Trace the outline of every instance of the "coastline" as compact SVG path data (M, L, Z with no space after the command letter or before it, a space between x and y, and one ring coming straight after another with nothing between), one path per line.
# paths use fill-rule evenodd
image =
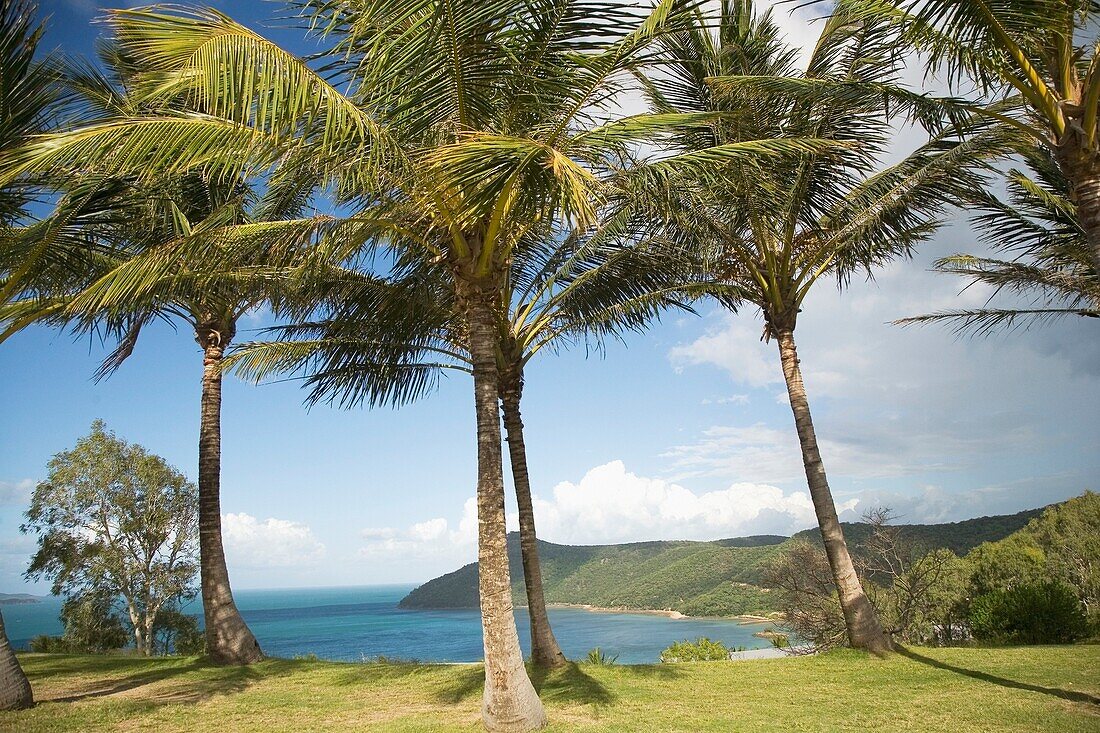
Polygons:
M750 614L742 614L731 616L691 616L672 609L641 609L629 607L607 607L588 604L557 602L547 602L547 608L566 608L598 613L654 615L663 616L675 620L705 620L710 619L736 622L740 625L773 624L781 620L773 617Z

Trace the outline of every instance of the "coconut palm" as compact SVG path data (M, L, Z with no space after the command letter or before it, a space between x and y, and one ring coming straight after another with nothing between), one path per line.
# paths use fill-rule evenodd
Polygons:
M566 662L551 628L545 604L521 411L525 367L536 355L577 341L619 336L624 329L641 329L665 307L676 307L685 288L681 275L687 269L665 251L640 251L592 236L581 238L550 232L528 237L512 261L501 299L509 308L498 320L497 370L500 375L500 398L518 509L521 556L530 623L531 657L536 666L557 667ZM446 284L446 273L436 265L404 272L392 286L363 282L358 296L342 284L331 311L321 320L270 329L271 333L291 339L243 344L226 360L247 377L259 381L281 373L299 373L310 389L308 403L337 402L344 406L400 404L419 398L434 387L443 369L470 372L472 365L463 325Z
M310 177L330 188L351 211L356 234L330 240L332 262L351 260L381 246L445 264L472 360L478 442L479 577L486 672L482 718L492 730L526 730L541 726L546 717L524 669L511 607L505 536L496 323L505 306L499 300L510 262L528 229L551 221L582 229L593 221L601 185L597 171L627 156L629 142L670 124L667 118L630 118L600 123L622 86L621 79L681 3L665 0L641 18L629 7L579 0L372 0L357 4L311 0L301 10L329 41L324 74L217 11L139 9L114 11L111 16L121 47L141 59L143 99L187 100L189 113L168 109L136 119L92 125L35 141L0 163L0 181L43 171L132 175L138 180L201 168L208 177L269 170L278 161L296 156L309 161ZM818 140L740 141L674 161L680 169L724 159L782 155L821 147Z
M963 164L989 150L933 141L893 167L876 171L878 157L885 151L892 135L887 109L897 109L934 127L938 112L935 100L909 93L897 85L898 60L891 35L880 27L834 15L826 24L803 72L768 13L756 14L748 1L723 1L719 16L713 23L701 14L693 27L660 39L660 62L643 82L655 113L726 111L733 122L695 126L680 138L687 149L702 149L731 140L786 134L829 139L838 146L766 169L722 166L700 176L690 172L664 180L646 204L646 189L655 187L651 176L626 191L624 208L635 207L645 233L656 231L697 252L701 266L715 281L714 292L725 307L756 306L764 317L764 339L776 341L801 447L808 484L852 646L880 653L890 647L853 567L829 487L812 420L795 341L797 318L813 285L831 275L842 287L855 272L867 272L896 256L904 256L933 230L947 194L971 179ZM662 210L672 210L659 227L652 223Z
M84 196L80 188L64 197L51 217L25 233L32 236L45 229L52 254L75 242L100 250L97 259L84 258L85 277L61 288L26 287L23 297L7 305L1 313L5 338L34 322L73 327L79 332L98 331L118 341L96 376L110 375L133 353L143 327L156 320L185 322L203 353L203 367L199 440L199 537L201 584L208 656L219 664L249 664L263 658L258 644L238 612L232 594L221 536L220 485L222 356L236 334L237 322L244 314L271 300L268 289L237 277L233 282L218 282L193 270L194 262L204 260L215 250L248 249L254 265L267 264L256 261L257 237L296 237L315 226L314 221L293 219L295 212L273 205L269 197L256 198L243 182L216 183L193 174L158 183L118 180L93 182L98 195ZM271 216L283 218L274 224L265 220Z
M941 272L959 275L994 288L989 303L982 308L948 311L898 320L899 324L944 322L961 332L984 334L997 329L1073 316L1100 318L1100 276L1092 264L1088 243L1069 196L1069 185L1051 151L1044 145L1033 145L1021 152L1031 173L1012 168L1006 175L1007 202L984 190L975 191L968 204L980 213L975 222L993 249L1014 257L1007 259L958 254L938 260L935 268ZM1003 292L1030 299L1030 303L1015 307L995 307L992 300Z
M60 97L56 62L50 58L35 58L44 28L35 21L38 5L28 0L0 0L0 155L25 141L29 136L47 131L49 114ZM0 615L0 709L5 710L28 707L33 704L32 689L10 645ZM5 248L13 233L13 228L24 215L30 192L26 185L0 185L0 242ZM0 277L6 272L0 264ZM5 289L0 280L0 294Z
M1070 201L1075 205L1078 222L1087 239L1094 269L1100 272L1100 45L1096 32L1100 11L1098 0L920 0L844 0L852 12L897 22L904 30L904 40L925 54L930 73L945 68L950 83L972 82L997 105L988 113L1008 122L1037 142L1049 146L1068 185Z

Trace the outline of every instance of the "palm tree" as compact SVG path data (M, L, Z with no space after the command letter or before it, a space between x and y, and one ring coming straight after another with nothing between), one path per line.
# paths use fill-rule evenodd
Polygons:
M701 267L715 280L714 293L726 308L754 305L764 315L764 339L776 341L801 447L809 489L845 619L850 645L880 654L891 647L855 572L833 502L810 411L794 337L799 313L812 286L826 276L834 276L842 287L856 271L867 272L894 257L905 256L932 231L948 194L970 179L963 164L987 152L974 144L967 148L934 140L894 167L874 172L891 136L887 107L934 125L939 113L936 101L907 92L896 84L898 61L891 36L880 27L834 15L825 26L803 72L795 68L795 53L784 43L769 13L757 14L748 0L725 0L714 23L700 13L693 27L661 38L657 64L644 83L654 113L724 111L731 122L693 126L680 138L685 149L705 149L742 136L799 135L835 141L837 146L792 162L772 164L769 169L717 167L705 175L688 174L671 177L651 194L652 178L626 190L624 208L634 207L647 230L661 209L672 208L659 232L697 252Z
M154 320L180 320L188 325L203 353L199 446L199 537L201 584L208 656L218 664L250 664L263 658L260 647L237 610L232 594L221 536L220 484L222 355L234 338L239 317L270 300L269 290L242 281L218 282L193 270L195 262L208 258L211 251L246 246L249 251L257 250L256 237L268 238L272 229L285 237L315 226L312 220L295 220L289 211L274 209L268 196L255 200L247 186L239 182L219 183L189 175L156 184L117 180L92 182L99 195L85 196L80 188L64 197L51 217L25 233L33 237L45 229L55 257L68 246L100 247L100 255L81 280L73 280L64 290L27 287L23 297L5 306L0 317L6 328L0 338L5 338L33 323L45 323L86 332L102 331L118 342L97 373L97 378L111 374L133 353L143 328ZM265 220L268 216L283 217L274 224Z
M675 14L679 0L664 0L641 18L631 8L584 0L374 0L358 4L308 0L301 7L311 26L333 42L324 57L325 75L217 11L134 9L111 13L121 47L142 61L141 93L146 101L187 99L191 114L170 109L119 122L96 124L36 141L0 163L0 182L42 171L132 175L138 180L200 168L210 177L269 170L278 161L297 156L310 164L280 168L292 172L305 169L355 213L347 222L355 232L327 241L332 262L349 261L381 245L445 265L472 361L478 441L479 576L486 672L482 718L491 730L527 730L542 726L546 717L524 669L511 607L505 531L496 324L505 307L499 300L509 263L529 228L551 222L582 229L592 223L601 186L598 171L628 156L630 142L669 125L668 118L630 118L599 124L641 51ZM716 160L781 155L817 147L817 140L772 140L735 142L674 163L688 168Z
M0 155L23 143L29 136L46 131L48 117L59 97L56 62L50 58L35 59L44 27L34 22L38 6L29 0L0 0ZM33 706L33 694L30 684L11 647L0 614L0 711ZM25 185L0 186L0 244L6 245L12 235L12 227L23 216L30 192ZM0 279L0 302L5 289ZM0 275L6 275L6 270L0 261Z
M0 614L0 710L10 710L26 708L33 705L32 688L11 647L5 629L2 614Z
M220 497L222 356L236 334L237 319L251 310L289 296L289 289L276 287L267 268L289 268L295 255L328 220L323 217L300 218L310 194L294 181L269 181L259 197L242 176L218 176L172 170L149 180L132 176L77 173L66 175L48 169L44 181L63 194L52 216L13 235L1 264L6 274L5 291L22 295L0 309L1 340L36 322L112 336L118 343L96 374L97 379L111 374L133 353L143 327L155 320L181 320L188 325L203 353L199 441L199 530L200 566L207 655L218 664L249 664L263 659L260 647L235 606L222 543ZM143 77L139 59L120 46L108 45L101 54L109 75L90 67L69 69L66 82L84 101L81 113L93 126L116 127L140 115L157 112L135 93ZM229 280L211 267L232 262L235 271ZM166 103L179 110L178 96Z
M906 41L925 55L929 72L945 67L949 82L971 81L995 103L986 114L1009 123L1036 142L1049 146L1069 187L1069 199L1075 205L1078 222L1086 237L1094 269L1100 272L1100 46L1096 39L1096 25L1100 15L1100 4L1095 0L1053 0L1027 3L1010 0L844 0L851 12L886 19L903 27Z
M665 307L675 307L686 285L679 276L687 269L666 252L625 247L597 236L569 237L559 232L545 232L529 237L513 259L500 301L509 305L498 322L497 368L500 375L500 399L518 508L520 547L530 625L532 663L551 668L566 664L549 622L543 588L521 410L525 366L539 353L565 346L579 339L618 337L624 329L641 329ZM324 319L269 329L290 339L241 344L225 363L256 382L281 373L300 373L310 389L308 403L339 402L342 406L400 404L419 398L436 385L442 369L471 372L472 360L466 346L466 334L446 284L446 273L436 265L401 273L400 279L387 287L371 281L362 282L356 295L345 284L336 286L340 295Z
M980 308L940 312L899 320L899 324L947 322L960 332L987 333L1001 327L1011 328L1021 323L1044 322L1069 316L1100 318L1100 273L1093 267L1087 239L1069 197L1069 185L1049 147L1033 144L1022 152L1032 175L1014 168L1006 174L1008 198L1006 202L984 189L974 192L968 203L981 213L975 221L994 249L1014 257L1009 260L958 254L936 261L937 271L967 277L974 283L982 283L995 289L988 305ZM1022 307L994 307L991 300L1003 291L1031 298L1031 303Z

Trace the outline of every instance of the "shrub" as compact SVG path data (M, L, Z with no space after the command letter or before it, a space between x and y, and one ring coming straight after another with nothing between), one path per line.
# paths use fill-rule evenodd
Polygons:
M1026 644L1070 643L1088 635L1089 629L1088 620L1076 593L1072 588L1057 580L1019 585L1007 590L996 590L978 596L971 602L969 616L971 631L976 639L988 642Z
M586 658L587 663L598 666L607 666L614 665L618 659L618 655L612 656L608 656L602 651L600 647L596 647L589 651Z
M729 659L730 651L722 642L712 640L706 637L701 637L694 642L686 641L676 642L661 652L660 659L661 663L670 663L700 661L723 661Z
M773 647L779 649L785 649L791 646L787 635L779 633L776 633L769 637Z
M63 637L59 636L51 636L43 634L33 637L29 642L29 647L32 652L41 653L68 653L70 650L69 646Z

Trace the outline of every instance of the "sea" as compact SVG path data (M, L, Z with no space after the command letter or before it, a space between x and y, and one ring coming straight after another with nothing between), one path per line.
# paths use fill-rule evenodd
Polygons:
M239 610L268 656L291 658L312 655L325 660L364 661L380 657L425 662L476 662L483 656L479 611L475 610L411 610L398 608L398 603L414 585L379 585L354 587L234 590ZM752 634L766 627L755 624L743 625L734 620L691 618L676 619L654 614L593 611L576 608L552 607L548 609L552 628L567 658L582 659L596 646L606 655L618 658L618 663L639 664L658 662L661 651L674 642L706 636L724 643L730 648L765 648L771 643ZM58 616L62 600L50 596L39 603L0 605L9 639L16 649L26 649L31 638L41 634L60 635L63 629ZM529 652L527 609L519 608L515 613L524 654ZM196 600L184 611L201 616L201 608Z

